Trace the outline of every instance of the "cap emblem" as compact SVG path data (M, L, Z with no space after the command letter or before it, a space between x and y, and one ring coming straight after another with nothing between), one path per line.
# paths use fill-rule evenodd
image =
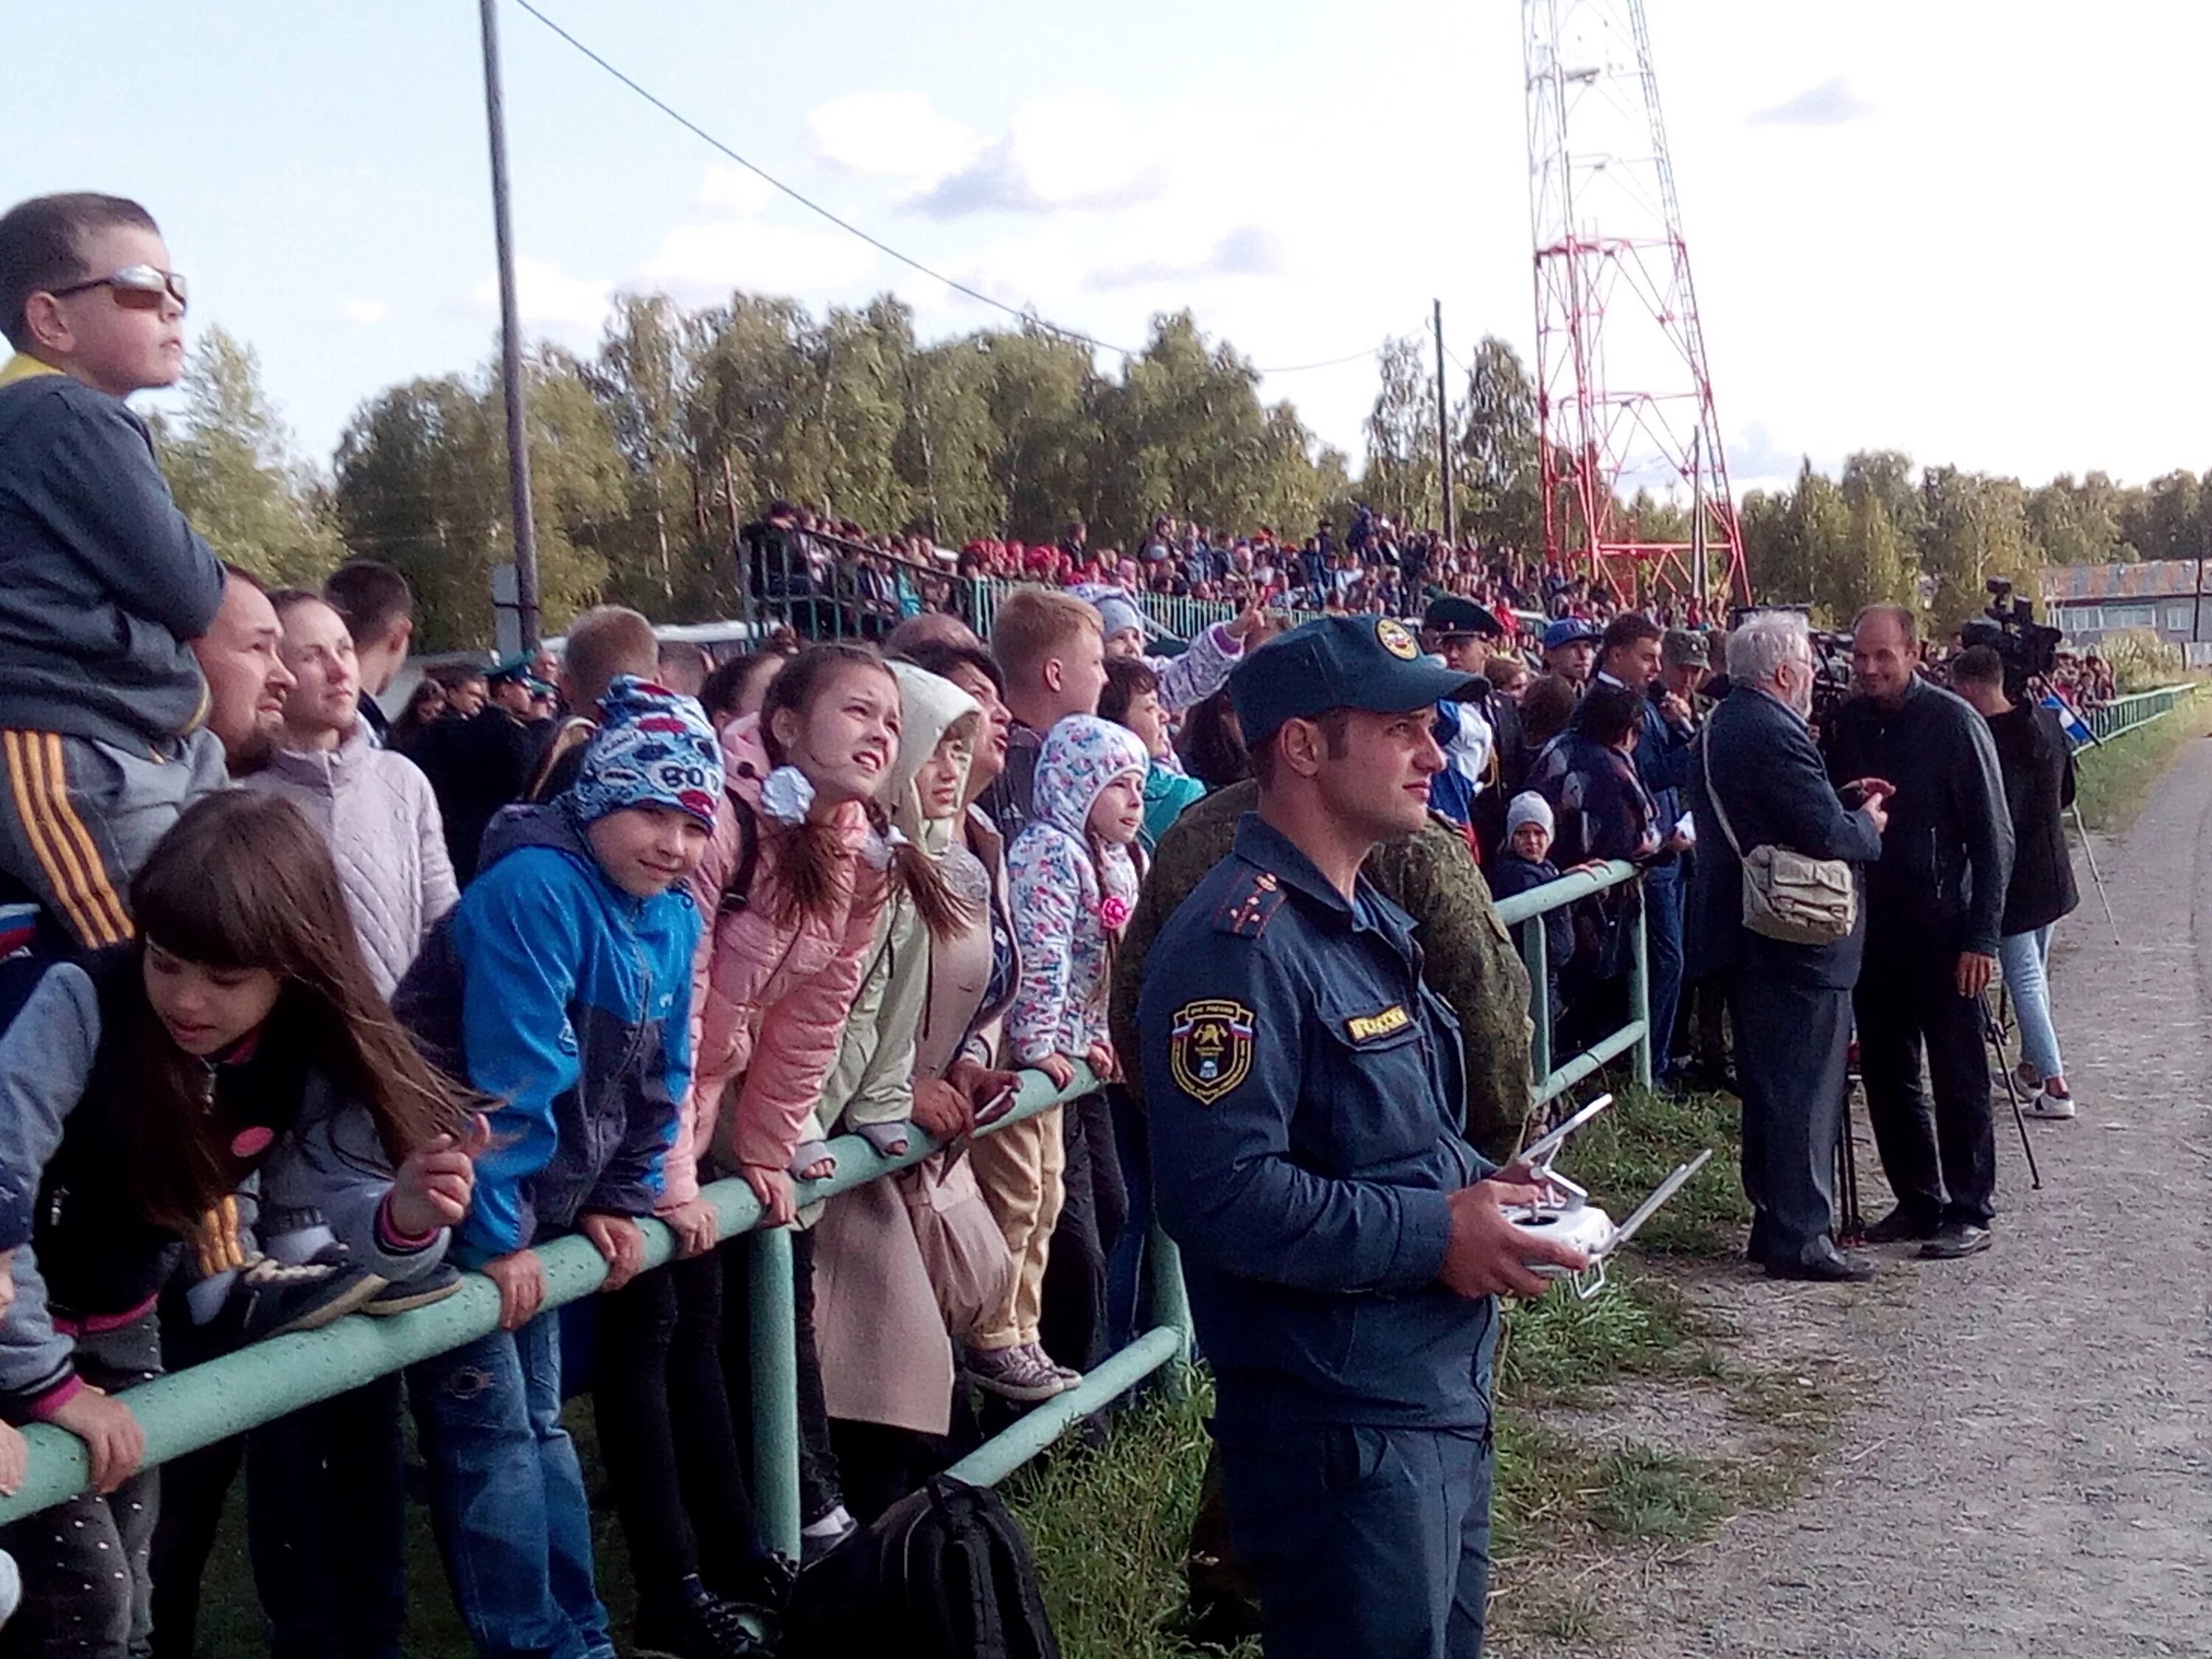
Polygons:
M1394 657L1408 661L1415 659L1419 654L1419 645L1408 630L1395 618L1379 617L1376 623L1376 637L1382 647Z

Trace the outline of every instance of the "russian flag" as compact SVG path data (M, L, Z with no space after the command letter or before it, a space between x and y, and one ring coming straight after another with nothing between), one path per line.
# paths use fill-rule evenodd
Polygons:
M2057 693L2050 692L2042 700L2042 706L2054 710L2058 714L2061 725L2071 744L2077 749L2093 740L2093 734L2088 726L2077 711Z

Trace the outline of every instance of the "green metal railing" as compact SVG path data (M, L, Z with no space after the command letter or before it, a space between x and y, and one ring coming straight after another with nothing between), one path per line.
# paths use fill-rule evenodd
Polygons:
M428 1307L391 1318L346 1317L320 1330L275 1339L131 1389L125 1398L145 1432L147 1465L167 1462L476 1340L497 1328L498 1295L489 1279L471 1273L458 1293ZM763 1543L795 1560L799 1553L799 1450L793 1260L789 1231L760 1228L760 1206L744 1182L726 1179L705 1188L725 1237L750 1233L750 1320L756 1498ZM1171 1390L1184 1387L1191 1341L1177 1249L1155 1228L1149 1253L1157 1325L1091 1372L1080 1386L1035 1409L955 1466L954 1474L978 1484L994 1483L1042 1450L1068 1426L1164 1368ZM14 1496L0 1498L0 1524L24 1517L87 1490L88 1468L84 1443L64 1430L36 1424L24 1431L32 1448L27 1476ZM918 1130L906 1155L885 1158L857 1135L833 1141L838 1171L826 1181L799 1183L800 1202L816 1202L918 1163L939 1145ZM548 1310L592 1294L605 1279L605 1263L585 1238L570 1236L541 1246ZM990 1133L1078 1097L1099 1085L1079 1063L1072 1085L1055 1093L1041 1073L1025 1073L1013 1108L981 1133ZM660 1222L643 1222L648 1270L665 1264L674 1237Z
M468 1343L497 1328L498 1294L488 1278L470 1273L459 1292L434 1305L391 1318L346 1317L320 1330L274 1339L130 1389L125 1398L145 1432L147 1465L163 1463ZM704 1188L725 1239L748 1234L755 1497L764 1544L795 1559L800 1527L794 1266L790 1231L760 1227L761 1208L744 1182L726 1179ZM1191 1327L1177 1247L1155 1225L1148 1249L1155 1325L1089 1373L1079 1387L1036 1407L952 1467L951 1474L975 1484L995 1484L1048 1447L1070 1426L1163 1370L1171 1393L1188 1386ZM1629 1022L1583 1053L1552 1065L1542 914L1638 878L1632 866L1617 863L1572 875L1498 904L1501 919L1522 928L1522 946L1536 990L1534 1070L1538 1103L1547 1102L1632 1047L1638 1084L1650 1084L1645 940L1640 909L1635 925ZM32 1448L27 1475L15 1494L0 1498L0 1525L24 1517L86 1491L89 1469L83 1442L53 1425L33 1425L24 1431ZM887 1158L856 1135L835 1139L836 1174L799 1187L800 1203L820 1201L919 1163L939 1145L917 1129L908 1153ZM590 1296L605 1279L605 1263L585 1238L569 1236L541 1246L548 1310ZM1099 1085L1080 1063L1068 1088L1055 1092L1040 1073L1024 1073L1014 1105L984 1135L1078 1098ZM647 1271L666 1264L674 1237L659 1221L643 1221Z
M2161 718L2193 696L2201 688L2201 683L2188 683L2124 696L2084 714L2084 719L2096 741L2104 741Z
M1531 1076L1536 1105L1544 1106L1626 1051L1634 1050L1634 1079L1638 1086L1648 1090L1653 1084L1652 1039L1650 1026L1647 933L1643 904L1635 907L1629 981L1629 1018L1626 1024L1585 1050L1555 1065L1547 981L1550 965L1543 915L1598 893L1639 881L1640 871L1625 861L1613 860L1595 870L1575 872L1497 903L1500 921L1520 929L1518 941L1531 983Z

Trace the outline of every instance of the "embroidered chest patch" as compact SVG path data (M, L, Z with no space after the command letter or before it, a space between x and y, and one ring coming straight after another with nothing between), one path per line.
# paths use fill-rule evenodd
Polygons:
M1375 1013L1349 1018L1345 1023L1347 1038L1355 1044L1367 1042L1393 1035L1407 1028L1412 1023L1412 1017L1403 1005L1392 1005Z
M1201 1105L1210 1106L1237 1087L1249 1074L1255 1039L1255 1018L1251 1009L1234 1000L1209 999L1189 1002L1174 1014L1170 1034L1170 1073L1178 1085Z

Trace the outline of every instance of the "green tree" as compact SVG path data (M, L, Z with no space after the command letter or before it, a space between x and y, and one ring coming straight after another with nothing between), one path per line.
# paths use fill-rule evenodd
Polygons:
M2203 512L2201 488L2196 474L2179 470L2155 478L2125 502L2120 512L2119 523L2125 538L2146 562L2197 557L2198 554L2197 527Z
M2105 473L2092 471L2077 485L2071 475L2061 475L2048 484L2028 493L2027 511L2032 537L2045 563L2068 565L2132 562L2138 555L2121 528L2120 514L2126 506L2126 493L2115 489Z
M1390 338L1379 354L1377 392L1365 426L1366 458L1360 486L1365 498L1376 510L1407 525L1431 525L1438 521L1441 512L1434 383L1421 341L1411 336Z
M1108 437L1100 427L1100 400L1105 387L1085 347L1038 328L1026 327L1018 331L981 333L973 337L974 349L988 365L985 394L995 432L991 464L1002 522L981 528L1003 531L1025 541L1049 541L1070 519L1099 520L1099 543L1136 537L1142 526L1128 520L1107 520L1101 485L1107 471Z
M394 387L358 410L339 441L337 507L349 546L399 568L416 590L418 635L429 649L482 647L493 638L491 569L513 557L504 441L504 403L487 368L471 377L450 375ZM533 512L544 627L553 633L599 597L609 573L605 550L628 505L626 473L610 418L572 359L548 351L529 362L528 413Z
M1457 514L1463 533L1486 545L1531 552L1541 547L1543 534L1541 453L1533 385L1522 362L1509 343L1487 335L1474 349L1465 392L1455 410Z
M624 512L599 532L599 549L610 567L606 596L662 617L694 615L715 605L722 538L695 465L687 418L696 392L698 356L703 343L698 321L664 295L618 297L595 360L580 366L579 374L605 414L626 475Z
M179 417L153 419L157 452L179 509L221 556L273 585L315 584L346 556L327 493L295 450L291 435L262 387L258 355L218 325L204 330L189 356L181 385L185 402Z
M1293 415L1271 416L1259 402L1256 370L1227 345L1210 345L1188 312L1156 317L1148 348L1126 365L1121 380L1099 387L1094 399L1103 440L1094 515L1135 537L1152 516L1164 512L1218 526L1243 527L1299 513L1321 499L1312 481L1308 436Z
M1918 538L1918 565L1934 586L1929 605L1929 622L1941 636L1981 611L1988 602L1985 582L1999 576L2014 582L2023 592L2033 592L2033 574L2038 565L2028 529L2025 492L2016 480L1967 473L1949 465L1923 469L1920 490L1923 518Z

